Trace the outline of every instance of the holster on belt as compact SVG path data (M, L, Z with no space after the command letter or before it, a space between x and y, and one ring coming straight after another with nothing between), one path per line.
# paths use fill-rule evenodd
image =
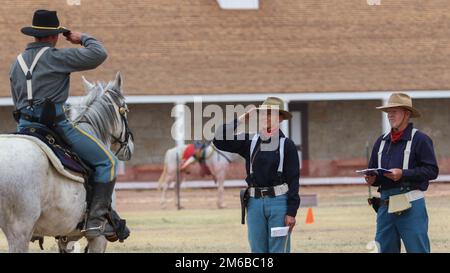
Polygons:
M389 200L382 200L381 198L377 197L372 197L368 199L369 206L370 204L377 213L378 211L378 209L382 206L389 206Z
M247 204L248 204L249 196L248 189L250 188L245 188L247 189L241 189L240 192L241 211L241 224L245 225L245 216Z
M39 123L43 124L49 128L53 130L56 126L56 113L55 104L49 100L47 97L44 102L42 107L42 111L41 115L39 119Z
M369 205L371 205L375 211L376 212L378 212L378 210L381 205L381 198L377 197L371 197L373 198L369 198L368 201Z

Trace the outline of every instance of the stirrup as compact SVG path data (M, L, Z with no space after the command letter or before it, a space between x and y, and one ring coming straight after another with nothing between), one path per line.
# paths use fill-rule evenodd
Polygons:
M119 238L115 231L113 226L109 225L109 223L106 222L106 223L97 227L86 228L80 231L86 235L86 231L87 232L91 231L98 232L98 236L105 236L108 241L113 242L118 240ZM107 226L108 224L109 226L109 228L107 228Z
M101 232L102 234L103 232L103 228L104 230L103 226L105 225L101 225L97 227L86 228L80 231L83 233L86 233L86 231L95 231L97 230Z
M105 221L99 225L93 227L87 228L88 223L86 220L84 227L81 231L86 238L91 237L89 238L94 238L103 235L107 222ZM95 234L96 235L95 236L89 235L91 236L86 236L91 232ZM98 233L96 234L94 233Z

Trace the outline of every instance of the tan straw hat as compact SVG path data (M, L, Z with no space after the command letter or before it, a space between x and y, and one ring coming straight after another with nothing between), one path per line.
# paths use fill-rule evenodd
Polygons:
M421 116L420 112L416 109L414 108L412 104L412 100L410 96L404 93L393 93L389 98L387 105L386 105L378 107L375 108L383 111L387 113L387 109L398 107L406 108L407 110L411 111L411 118L416 118Z
M285 110L285 104L283 100L279 98L275 97L269 97L256 109L259 110L278 110L280 115L282 116L282 120L287 120L292 118L292 114Z

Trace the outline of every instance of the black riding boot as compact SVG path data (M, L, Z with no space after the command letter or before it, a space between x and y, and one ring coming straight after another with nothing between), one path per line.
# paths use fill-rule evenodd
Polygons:
M114 242L118 240L122 242L130 235L130 231L126 225L126 221L120 217L116 211L111 208L112 197L113 189L114 191L115 180L108 183L91 183L92 191L91 202L85 230L85 235L87 239L92 239L101 235L104 235L108 241Z
M111 225L107 225L106 227L105 234L106 239L111 242L114 242L118 240L122 242L127 238L129 237L130 233L130 231L126 225L126 221L125 219L121 219L117 212L113 209L112 209L110 214L108 216L108 220ZM112 228L112 230L109 229Z
M105 230L113 230L112 226L111 228L106 226L109 225L107 217L110 213L111 209L112 195L114 189L115 181L112 181L108 183L92 183L92 197L89 209L86 225L85 231L85 235L87 239L93 239L101 235L104 235Z

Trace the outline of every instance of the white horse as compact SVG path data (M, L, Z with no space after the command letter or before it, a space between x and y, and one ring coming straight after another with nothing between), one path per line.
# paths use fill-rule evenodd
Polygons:
M48 236L64 238L58 241L59 250L63 252L70 242L80 239L84 236L76 227L84 218L86 207L86 192L83 184L72 180L57 171L41 148L33 140L16 137L4 137L0 136L0 227L6 236L10 252L28 252L30 239L34 236L41 237ZM79 127L93 134L108 147L115 143L120 143L120 148L117 152L118 159L129 160L134 150L131 132L129 131L126 113L128 109L122 91L122 80L119 72L114 80L105 86L99 84L94 85L84 80L85 87L89 92L82 103L80 113L76 121L83 120ZM88 241L87 251L92 252L105 252L107 242L104 236L100 236L95 239Z
M205 149L205 164L209 169L218 188L218 197L217 204L218 208L225 208L226 206L223 199L224 191L224 181L229 164L233 161L237 159L238 155L236 154L218 150L212 143ZM161 200L160 202L162 207L165 207L167 202L166 193L172 182L176 184L177 174L177 168L180 173L180 186L185 180L184 171L180 171L177 167L177 162L181 162L181 158L187 145L176 147L174 147L168 150L165 155L164 168L162 173L159 179L158 188L162 190ZM183 166L187 166L196 161L196 160L192 155Z

